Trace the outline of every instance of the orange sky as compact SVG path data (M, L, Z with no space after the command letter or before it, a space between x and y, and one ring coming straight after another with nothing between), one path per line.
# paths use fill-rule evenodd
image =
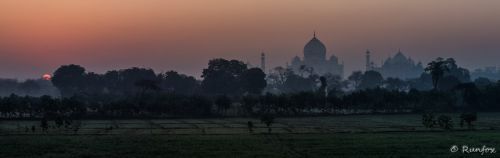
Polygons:
M377 63L400 48L414 59L426 62L438 56L454 57L466 67L497 66L500 55L500 1L496 0L471 1L467 0L421 0L417 1L395 0L271 0L144 0L1 0L0 5L0 78L17 78L37 77L46 72L51 72L62 64L76 63L82 65L91 71L102 72L111 69L127 68L132 66L151 67L159 72L173 69L199 77L208 60L215 57L235 58L258 64L258 51L264 49L267 53L271 66L283 65L295 55L301 55L304 44L311 38L313 30L318 31L318 37L326 44L329 54L334 54L345 61L347 71L363 69L363 52L367 49L372 49Z

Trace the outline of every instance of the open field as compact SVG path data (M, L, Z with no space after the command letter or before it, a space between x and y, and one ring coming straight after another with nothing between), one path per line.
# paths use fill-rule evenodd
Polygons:
M247 158L257 157L261 158L270 157L284 157L288 158L301 157L319 158L330 157L413 157L417 158L432 157L481 157L480 153L465 154L460 152L454 153L450 152L450 146L455 145L467 145L477 147L485 146L498 148L500 144L500 133L483 131L460 132L412 132L390 133L347 133L325 134L284 134L228 135L97 135L68 135L64 136L34 135L0 136L0 157L38 157L45 158L52 157L56 158L61 157L100 157L113 158L142 157L184 157L188 158L205 157L229 158L240 157ZM498 153L482 155L486 157L499 157Z
M481 157L480 153L465 154L460 151L453 153L449 151L452 145L478 147L486 146L500 149L500 113L481 113L475 125L476 130L470 131L459 127L458 115L452 114L455 131L445 131L438 129L425 129L421 124L421 116L416 114L394 115L362 115L323 117L285 118L277 118L271 134L264 134L268 131L259 120L248 118L188 119L136 120L83 120L81 129L75 134L72 130L50 128L48 132L35 131L37 132L25 131L25 127L39 126L39 121L1 121L0 126L0 157L115 157L119 158L134 157L264 157L319 157L419 157ZM246 124L250 120L254 122L256 126L254 133L249 134ZM497 153L482 156L495 157L500 157Z
M254 133L263 133L267 132L267 128L258 120L254 118L218 118L216 119L173 119L151 120L84 120L80 129L77 134L107 135L112 134L212 134L248 134L247 122L251 121L255 124ZM440 129L427 129L422 126L421 115L413 114L402 114L400 115L356 115L325 117L282 118L277 118L272 126L272 133L300 134L303 133L339 133L364 132L377 132L430 131L440 131ZM75 134L73 130L50 128L48 132L41 132L39 128L40 121L0 121L0 134L6 135L13 134ZM482 113L478 115L478 121L474 123L477 130L500 130L500 113ZM454 129L460 130L467 129L459 127L459 121L458 114L449 114L453 119ZM37 126L36 132L31 132L31 126ZM53 126L55 122L51 121L48 123Z

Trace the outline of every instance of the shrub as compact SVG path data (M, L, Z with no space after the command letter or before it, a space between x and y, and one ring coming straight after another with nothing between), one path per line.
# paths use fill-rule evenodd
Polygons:
M436 121L434 119L434 115L431 113L426 113L422 115L422 122L424 126L424 127L429 128L433 128L436 123Z
M274 122L275 117L273 115L269 114L265 114L260 117L262 118L260 118L262 123L266 124L266 125L268 128L268 133L271 133L272 128L271 127L271 126Z
M473 129L473 125L472 122L477 121L477 113L463 113L462 115L461 113L460 120L461 118L460 126L463 127L465 121L466 124L467 123L469 129Z
M452 120L450 116L442 115L438 117L438 123L440 127L444 129L449 130L453 128L453 125Z

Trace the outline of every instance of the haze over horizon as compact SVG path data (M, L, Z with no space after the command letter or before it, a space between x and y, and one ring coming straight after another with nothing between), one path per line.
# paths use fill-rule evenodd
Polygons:
M257 65L259 61L261 49L267 53L268 67L283 66L295 56L302 56L303 47L312 37L313 30L317 31L317 37L326 45L328 56L335 54L346 66L346 77L351 71L364 69L364 52L369 48L372 52L372 58L379 66L381 61L401 49L405 54L417 61L427 62L438 57L454 57L459 65L471 69L487 66L500 66L497 61L500 57L500 9L500 1L490 0L475 1L461 0L447 0L437 1L429 0L411 1L389 0L357 0L353 1L327 0L306 1L302 0L278 0L274 1L256 0L251 1L237 0L218 0L206 1L184 0L151 0L147 1L125 0L92 0L80 1L48 0L44 1L32 0L1 0L0 5L0 78L36 78L45 73L51 73L61 65L70 64L79 64L91 71L101 73L110 70L127 68L136 66L153 68L158 72L173 70L199 77L210 59L217 58L237 59Z

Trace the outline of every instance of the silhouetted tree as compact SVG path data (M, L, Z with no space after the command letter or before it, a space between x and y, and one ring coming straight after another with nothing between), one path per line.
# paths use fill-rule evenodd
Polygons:
M268 74L267 80L269 84L267 86L269 90L267 91L275 92L279 92L283 91L288 74L294 72L290 69L286 69L282 67L275 67L272 72Z
M42 118L40 126L42 129L42 131L45 131L43 132L47 131L48 127L49 129L48 121L45 117L43 118Z
M309 76L314 74L314 69L313 67L309 67L305 65L301 65L299 68L297 73L301 76L301 77L306 78Z
M241 86L239 81L239 77L247 70L247 65L240 61L234 60L217 59L209 60L208 68L204 69L201 77L204 78L201 85L203 90L207 93L212 94L228 94L237 95L241 93Z
M259 102L258 98L255 97L251 95L246 95L248 96L243 96L242 100L242 104L245 111L248 115L253 115L254 111L254 107L255 109L256 107Z
M439 126L444 129L449 130L453 128L453 123L451 117L450 117L446 115L442 115L440 116L439 116L437 121Z
M220 114L221 113L226 113L226 110L230 108L232 103L232 101L229 97L225 95L221 95L216 98L215 103Z
M467 123L469 129L473 129L474 127L472 123L472 122L477 121L477 113L462 113L460 117L461 121L460 124L462 128L464 124L464 122Z
M198 82L194 77L181 74L175 71L168 71L167 73L166 71L162 85L163 89L167 91L168 92L172 92L182 94L194 94L198 90L199 86Z
M357 89L359 86L363 78L363 73L360 71L354 71L348 78L348 80L352 82L355 89Z
M329 107L326 107L330 109L331 109L333 113L336 113L336 110L340 109L342 104L342 99L338 97L335 95L328 95L327 100L327 104L328 102Z
M434 116L434 114L430 113L426 113L422 115L422 122L424 126L424 127L429 128L433 128L436 123Z
M106 86L105 84L103 75L101 75L91 72L90 72L85 75L84 83L81 83L85 85L84 86L82 91L88 96L95 95L99 95L103 93L104 89Z
M148 86L150 87L146 89L152 88L153 84L151 83L156 82L156 84L159 80L158 77L152 69L139 68L135 67L133 68L121 70L119 71L120 77L118 81L120 83L119 90L120 90L126 93L124 94L130 95L137 94L144 90L145 86L150 85ZM142 81L144 86L139 86L136 85Z
M59 68L55 71L51 81L52 81L53 85L59 89L61 93L61 96L66 97L72 96L78 93L82 92L83 89L85 85L84 83L85 81L85 68L82 67L78 65L64 65Z
M381 74L379 72L375 71L366 71L362 76L361 81L358 86L358 89L372 89L381 86L383 82L383 78Z
M341 77L337 75L333 75L328 73L329 74L326 74L322 77L325 77L327 85L328 94L340 95L338 94L342 93L342 89L347 86L346 85L345 82L343 82Z
M326 97L328 93L327 89L328 85L326 77L322 76L319 80L320 80L320 87L318 91L318 93L321 95L319 96L324 96Z
M457 78L461 83L470 82L470 74L468 70L464 68L459 67L456 63L456 61L452 58L448 58L445 60L448 70L447 72L446 70L444 76L453 76Z
M123 95L124 93L122 90L123 83L123 79L119 71L113 70L114 71L109 71L104 74L103 77L103 83L105 86L105 92L109 94L116 95Z
M480 92L479 90L474 83L464 83L457 85L455 88L456 90L461 91L463 104L465 105L465 111L471 111L480 107L478 104L479 104Z
M448 91L452 90L458 85L461 83L459 79L454 76L450 75L444 77L438 82L439 84L438 90Z
M432 77L433 86L434 90L437 90L439 81L443 77L445 72L449 71L448 65L447 61L444 61L443 58L437 58L437 59L429 63L425 69L425 71L430 73Z
M135 86L140 87L140 93L142 94L149 90L158 91L160 90L160 86L159 88L158 83L157 81L144 79L145 80L140 80L136 82L135 81Z
M272 114L269 113L262 115L260 119L262 120L260 121L266 125L268 129L268 133L271 133L272 129L271 126L274 122L275 117Z
M243 91L246 92L253 94L260 94L267 84L265 79L266 75L260 68L252 68L243 72L240 78L240 81L242 85Z
M411 89L415 89L421 91L431 90L433 88L433 84L432 77L430 74L426 73L422 73L419 78L414 79L410 79L408 82L410 90Z
M247 128L248 126L249 133L253 133L253 128L254 126L252 121L248 121L247 124Z
M407 90L408 86L407 82L404 81L398 78L387 78L384 82L384 87L389 90L399 91L403 91Z
M57 116L54 121L55 124L57 128L59 128L63 126L64 122L62 117L61 116Z
M208 98L201 96L193 96L188 99L190 100L188 104L183 106L193 107L186 110L185 113L192 113L196 116L207 116L211 115L212 111L212 105L213 103ZM230 102L229 104L231 104Z
M316 75L311 75L306 78L300 76L295 74L296 73L290 72L292 73L287 73L286 80L283 86L283 88L282 92L291 93L301 92L308 91L310 92L315 90L317 88L316 85L317 81L319 77Z

